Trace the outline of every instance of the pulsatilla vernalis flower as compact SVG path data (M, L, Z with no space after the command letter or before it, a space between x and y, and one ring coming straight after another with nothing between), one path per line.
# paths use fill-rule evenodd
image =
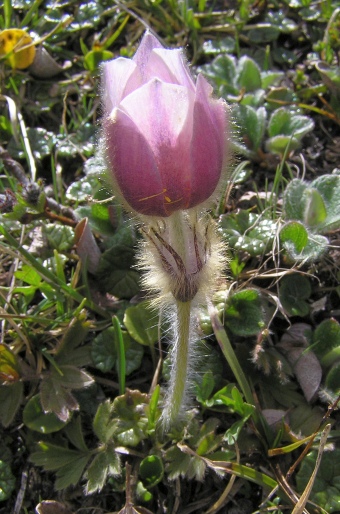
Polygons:
M129 207L140 214L167 217L176 211L191 208L208 200L215 191L221 176L225 149L226 113L224 101L212 98L212 88L200 74L195 84L180 49L169 50L164 48L156 38L147 32L144 36L136 53L132 59L118 58L104 64L102 89L104 109L103 128L106 154L116 188Z

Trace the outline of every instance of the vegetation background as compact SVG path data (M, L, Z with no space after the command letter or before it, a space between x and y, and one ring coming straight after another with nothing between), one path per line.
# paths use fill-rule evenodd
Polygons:
M340 146L340 3L335 0L217 0L45 1L5 0L0 13L0 211L0 333L0 513L54 514L87 513L266 513L340 513L340 465L338 396L340 388L339 262L340 194L339 150ZM100 62L119 56L132 57L146 28L150 28L167 47L184 47L194 73L201 71L230 106L235 156L229 188L212 214L230 249L230 270L213 299L219 316L200 315L200 340L196 343L202 355L195 380L195 402L183 426L166 435L159 432L157 423L162 407L162 387L167 375L168 327L158 327L158 314L151 310L133 264L139 231L126 217L103 180L104 165L97 151L101 111L99 94Z

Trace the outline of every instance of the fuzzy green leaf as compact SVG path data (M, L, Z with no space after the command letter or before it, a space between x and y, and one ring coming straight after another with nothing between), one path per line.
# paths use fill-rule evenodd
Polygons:
M280 239L291 260L299 260L312 261L318 259L325 251L328 245L328 240L323 236L315 234L309 234L303 224L297 221L288 222L280 231Z
M105 443L109 441L112 436L113 432L115 428L115 421L112 417L113 409L113 404L108 400L99 405L95 416L93 422L93 429L95 434L101 442Z
M302 203L302 199L305 191L309 185L307 183L299 179L294 179L290 181L285 190L283 200L283 208L284 216L286 220L298 220L302 221L304 212L304 203Z
M96 455L87 469L87 476L88 482L86 488L87 493L91 494L102 489L106 482L107 476L118 475L121 473L120 460L112 445L108 445L104 450Z

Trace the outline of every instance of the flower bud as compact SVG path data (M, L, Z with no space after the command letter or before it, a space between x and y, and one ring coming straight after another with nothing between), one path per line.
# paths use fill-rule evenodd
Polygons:
M227 123L225 102L212 98L212 88L200 74L195 84L180 49L166 50L156 38L147 31L133 59L118 58L103 64L102 90L104 110L103 131L106 156L116 189L129 208L143 215L167 217L176 211L191 208L204 202L212 196L220 180L224 159Z

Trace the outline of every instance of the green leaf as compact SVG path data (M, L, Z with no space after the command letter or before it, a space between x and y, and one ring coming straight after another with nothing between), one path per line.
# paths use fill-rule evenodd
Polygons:
M340 193L340 175L323 175L312 182L308 183L299 179L295 179L289 183L285 191L283 208L286 218L290 219L294 219L305 222L315 232L325 233L330 230L334 230L340 226L340 217L338 205L338 201Z
M76 448L82 452L86 453L89 450L85 442L81 422L81 416L74 416L71 420L66 426L64 432L67 436L69 440Z
M87 494L91 494L97 491L100 492L104 485L107 477L107 473L108 469L107 464L107 458L105 453L101 452L95 456L87 470L87 476L88 482L86 488Z
M251 42L258 44L262 44L265 42L271 42L277 40L280 34L279 28L268 24L267 26L261 26L262 24L260 26L250 30L248 36Z
M316 328L313 337L313 345L312 347L315 354L320 358L323 365L328 365L328 360L327 355L334 349L340 347L340 324L333 318L322 321ZM330 364L332 363L332 359L330 359Z
M269 119L268 128L268 133L271 138L277 136L283 136L283 135L299 139L314 128L314 123L312 119L307 116L297 115L282 106L281 108L275 110Z
M95 366L103 372L107 372L113 369L118 363L117 346L115 341L116 335L115 331L113 327L110 327L103 331L93 340L92 344L91 355ZM128 375L140 368L144 352L143 347L132 339L127 332L122 332L124 341L126 361L126 375Z
M45 157L50 155L56 140L54 133L48 131L41 127L35 128L29 127L27 130L27 134L32 152L34 157L36 161L41 161ZM24 159L25 155L21 145L19 147L15 142L13 138L9 144L7 149L13 158L17 158Z
M103 187L101 183L99 182L98 177L93 174L90 174L76 181L72 182L68 188L66 192L66 198L73 201L78 202L85 202L89 197L93 197L96 193L99 188ZM80 218L87 217L89 215L80 215ZM91 211L91 206L89 208Z
M234 334L244 336L257 335L265 326L259 293L253 289L246 289L230 296L225 311L225 324Z
M41 278L37 271L32 267L28 265L24 264L23 264L21 269L16 271L15 272L14 274L17 279L21 280L26 283L36 287L38 289L41 283Z
M237 71L237 82L240 89L244 89L246 92L253 91L262 87L262 83L260 69L254 60L247 56L243 56L238 62Z
M124 317L124 323L131 337L139 343L148 346L153 346L158 341L159 335L158 321L159 319L158 313L150 307L149 302L143 302L137 305L126 309Z
M56 473L56 477L55 488L58 491L66 488L72 485L74 486L78 484L84 472L86 466L90 458L90 454L83 456L79 456L73 459L72 462L62 467L60 467Z
M215 382L213 373L210 369L202 376L199 384L195 383L196 396L197 400L201 403L205 404L206 402L210 397L215 387Z
M100 404L98 408L95 416L93 422L93 429L95 434L101 442L106 443L111 439L113 432L115 428L115 421L113 418L113 405L108 399L106 401Z
M87 493L91 494L102 489L106 482L107 476L118 475L121 473L120 459L118 454L115 451L113 445L107 445L105 449L96 455L89 466L87 472L87 476L88 482L86 488Z
M135 238L134 233L131 228L127 228L123 227L111 240L112 247L102 254L97 274L101 287L106 291L120 298L130 298L138 293L139 289L139 274L136 270L131 269L135 263L135 251L134 253Z
M284 77L284 73L279 71L268 70L270 71L265 71L261 72L262 88L265 89L270 88L268 87L272 86L279 81Z
M265 146L267 151L271 153L275 153L283 156L287 152L291 152L299 147L299 141L294 137L286 135L279 135L272 137L267 140Z
M61 135L57 136L57 143L58 155L59 157L70 158L71 156L75 156L79 153L81 153L86 157L91 157L94 152L96 144L96 127L91 123L84 123L79 126L75 134Z
M151 488L158 484L163 478L164 472L164 468L162 460L158 455L149 455L141 461L139 469L139 473L144 485L148 488Z
M222 234L226 239L230 247L236 250L246 251L252 256L262 255L271 248L276 233L277 227L276 223L272 220L263 218L263 216L254 214L244 210L242 210L235 214L230 214L221 216L220 221L220 230Z
M222 93L226 94L237 95L239 92L238 88L235 83L236 75L236 66L234 57L230 55L220 55L215 58L211 64L205 65L201 68L204 74L209 78L214 81Z
M184 477L189 476L189 473L195 475L193 472L192 460L195 458L183 452L176 446L171 446L166 452L166 460L167 464L166 469L169 480L175 480L180 477ZM204 466L203 474L201 471L200 475L203 475L205 468Z
M296 253L301 253L306 246L308 242L308 233L306 229L302 223L296 221L286 223L280 232L280 239L283 244L285 248L289 250L293 245Z
M160 409L158 406L159 399L160 393L160 387L161 386L157 385L154 390L151 396L149 404L146 408L146 412L148 416L148 432L151 433L154 431L156 424L157 421L160 416Z
M198 361L197 360L196 368L197 376L193 376L193 383L196 388L202 388L209 387L208 384L210 382L207 374L212 373L214 385L218 387L222 379L223 369L223 364L221 360L220 353L215 350L206 340L198 340L195 344L195 349ZM202 382L205 381L205 387Z
M237 104L232 107L232 114L235 119L241 136L246 147L253 151L257 151L261 147L266 125L266 112L263 106L256 110L256 109L248 105Z
M290 315L303 317L309 314L310 307L306 300L310 298L312 291L310 281L304 276L297 273L293 273L284 277L280 283L279 296L282 305L288 313Z
M288 223L280 230L280 239L290 258L297 261L312 261L320 258L327 248L328 244L328 240L323 236L315 234L309 234L303 224L297 221ZM308 239L306 240L306 234Z
M325 509L329 514L339 511L340 497L340 449L334 449L336 450L324 452L322 458L320 466L309 499L317 505ZM313 449L303 460L300 468L296 476L297 489L299 493L303 492L313 472L315 466L317 451Z
M148 396L138 391L129 391L124 395L116 397L113 403L114 415L116 419L116 427L114 435L120 445L136 447L147 435L148 421L144 408L148 403Z
M65 427L66 423L58 418L53 412L49 413L45 413L42 409L40 399L40 395L38 394L31 398L27 403L23 411L23 421L26 426L31 430L41 433L46 434L56 432L60 430Z
M43 409L46 413L54 413L61 421L65 422L69 420L71 415L71 412L79 409L79 404L73 395L67 390L63 388L62 381L62 377L57 375L55 372L53 375L46 376L42 381L40 387L40 392L41 402Z
M77 450L73 450L63 446L56 445L42 441L38 443L39 450L31 454L30 458L35 465L43 466L46 471L55 471L63 467L71 466L73 462L79 460L77 459L89 458L91 454L90 453L86 454Z
M0 460L0 501L3 501L9 498L14 490L16 485L16 479L11 470L10 464L6 461Z
M0 378L2 382L9 383L17 382L20 378L20 371L19 366L18 359L16 355L10 348L7 344L0 343Z
M333 391L337 394L339 393L340 389L340 362L338 361L331 367L326 376L325 380L325 384L327 388L332 390Z
M70 251L73 245L74 241L74 232L72 228L65 225L49 224L43 224L42 227L43 234L45 235L49 244L51 248L56 250L61 253Z
M88 218L89 223L93 231L98 232L105 235L111 236L114 234L115 230L114 226L111 220L111 213L114 208L111 204L104 204L94 203L92 204L78 207L75 211L77 215L81 218Z
M304 193L308 186L307 183L299 179L294 179L289 182L285 190L283 200L283 210L284 216L286 220L297 220L302 221L304 213L305 206L302 200Z
M202 49L205 54L210 55L212 54L219 55L230 52L233 52L235 49L235 38L228 36L224 38L220 38L217 40L208 40L203 42Z
M216 433L217 429L220 424L220 420L216 418L211 417L201 426L199 432L195 438L196 451L198 455L206 455L217 449L220 445L222 440L222 434L218 435Z
M87 320L87 314L85 310L80 310L82 311L72 318L65 330L62 338L58 344L56 348L56 359L58 362L58 364L74 364L74 362L70 362L74 353L74 350L83 343L91 327L91 322Z
M307 188L304 192L304 201L305 205L304 216L304 220L303 220L308 227L314 227L321 224L327 217L327 213L325 205L321 195L316 189L312 188Z
M331 175L327 174L319 177L311 183L311 187L317 190L321 197L324 203L327 214L326 218L319 222L318 227L318 232L323 233L338 229L340 226L340 211L339 207L340 189L340 175Z
M111 59L115 56L114 55L113 53L107 50L101 49L97 50L92 50L85 55L84 60L84 64L85 68L91 71L95 71L103 61L106 61Z
M0 385L0 421L4 427L8 427L12 422L20 406L23 399L23 382L17 382L7 385Z
M237 441L241 431L245 424L249 416L232 424L232 425L226 432L224 436L224 439L227 443L230 446L234 445Z
M89 386L93 384L94 380L91 375L84 371L79 369L74 366L70 365L63 365L59 368L62 374L62 382L64 387L68 389L81 389Z

